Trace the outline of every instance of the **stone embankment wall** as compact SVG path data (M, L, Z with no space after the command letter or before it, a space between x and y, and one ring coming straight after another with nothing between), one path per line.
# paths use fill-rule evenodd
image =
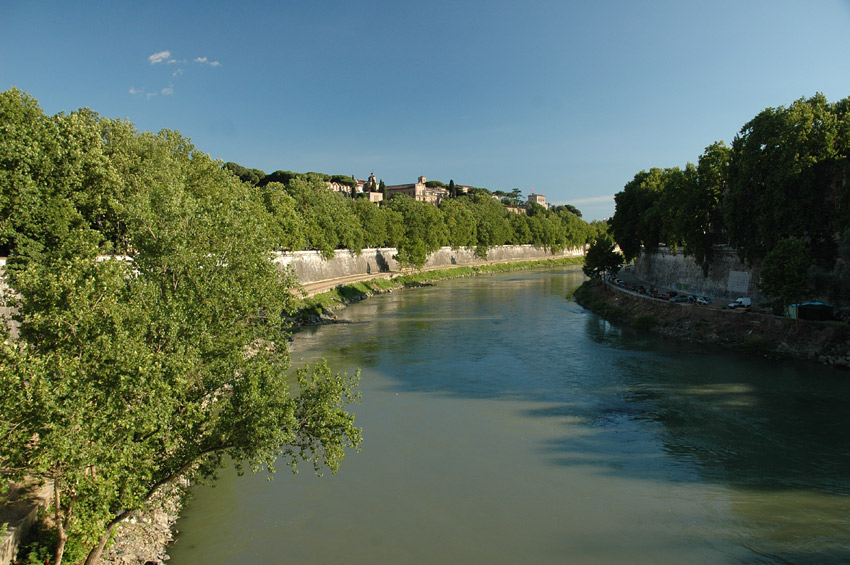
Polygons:
M337 250L332 259L324 259L318 251L280 252L275 262L282 266L291 268L301 284L373 274L402 272L399 263L393 258L397 253L396 248L381 248L377 249L364 249L359 255L346 250ZM527 245L497 247L490 250L485 261L475 257L472 249L444 247L429 256L423 269L478 265L486 263L493 263L583 256L585 251L581 248L567 249L559 253L553 253L546 249Z
M636 276L653 285L667 289L715 298L732 299L742 296L750 296L754 304L761 300L757 287L759 271L757 266L751 267L742 262L733 249L719 245L715 250L715 259L706 277L701 268L691 257L685 256L680 250L675 255L669 248L661 247L656 254L642 253L635 263L634 272Z

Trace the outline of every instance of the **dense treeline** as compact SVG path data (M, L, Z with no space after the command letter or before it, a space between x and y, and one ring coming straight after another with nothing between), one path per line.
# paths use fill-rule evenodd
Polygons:
M346 404L356 400L356 379L333 373L323 364L298 372L297 394L290 392L287 316L293 311L292 278L272 265L269 251L281 242L310 233L311 222L323 222L339 210L334 200L328 210L286 220L291 201L306 197L307 186L287 192L245 184L175 131L138 132L126 121L103 118L88 110L47 117L34 99L16 89L0 93L0 245L9 257L0 296L16 312L17 337L9 337L9 320L0 320L0 465L6 478L46 480L54 486L47 535L35 542L27 562L96 562L114 526L150 499L158 488L184 475L197 480L212 477L225 462L272 471L277 460L293 466L300 460L336 471L347 447L358 446L361 435ZM343 222L336 240L347 242Z
M767 108L743 126L730 147L721 142L710 144L694 164L664 169L654 168L638 173L615 197L616 211L611 221L612 233L627 259L635 258L643 249L651 252L663 243L692 257L707 271L712 263L714 245L727 244L738 250L740 256L751 264L767 264L767 273L773 273L770 263L788 255L782 250L793 249L804 255L810 268L802 270L808 278L796 295L822 296L846 304L850 297L846 270L850 254L850 97L830 104L821 93L807 99L799 99L788 107ZM772 297L780 293L771 280L764 281Z
M602 222L587 223L564 206L550 211L537 204L529 204L525 214L512 212L483 189L473 190L469 194L443 200L439 206L398 195L379 205L362 198L353 198L328 190L323 178L295 176L285 184L274 182L259 187L277 233L276 245L277 249L315 249L330 258L336 249L349 249L357 252L368 247L396 247L399 251L399 260L407 265L422 266L429 254L443 246L474 247L483 258L489 249L500 245L529 244L557 251L565 248L581 246L608 227Z

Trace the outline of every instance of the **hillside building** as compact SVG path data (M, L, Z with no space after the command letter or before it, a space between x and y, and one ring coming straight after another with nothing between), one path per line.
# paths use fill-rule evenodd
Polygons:
M418 201L428 202L437 205L444 199L448 197L448 192L445 188L439 187L426 187L427 178L421 175L415 183L399 185L386 186L388 198L391 198L397 194L404 194Z

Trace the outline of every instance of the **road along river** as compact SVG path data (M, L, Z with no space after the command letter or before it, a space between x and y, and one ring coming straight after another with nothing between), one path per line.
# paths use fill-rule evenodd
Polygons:
M296 335L292 353L296 364L325 357L336 371L362 370L363 403L354 408L365 438L362 452L349 454L337 476L315 477L307 465L294 477L284 469L269 483L264 476L239 477L224 471L215 487L197 487L177 526L180 532L169 551L173 564L214 563L840 563L850 561L850 374L815 365L786 363L698 349L612 325L565 298L583 279L578 266L449 280L430 287L376 296L338 313L351 323L305 329Z

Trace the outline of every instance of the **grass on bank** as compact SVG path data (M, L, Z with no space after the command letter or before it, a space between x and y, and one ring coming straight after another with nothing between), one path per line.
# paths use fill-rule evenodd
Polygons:
M373 295L397 289L419 287L441 280L500 272L557 266L583 264L583 257L566 258L491 264L476 266L464 266L424 271L418 271L400 275L390 278L378 278L339 286L329 291L299 300L296 307L297 311L293 320L298 324L313 323L330 312L352 302L358 301Z

